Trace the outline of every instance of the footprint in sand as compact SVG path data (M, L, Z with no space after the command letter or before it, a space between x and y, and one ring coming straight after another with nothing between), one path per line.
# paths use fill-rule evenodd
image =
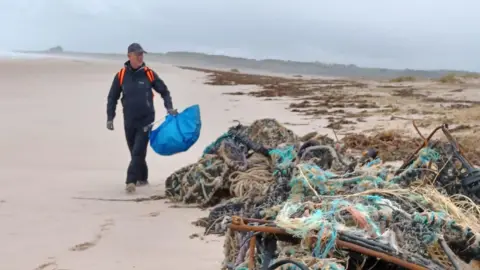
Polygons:
M49 258L51 261L44 263L35 268L34 270L57 270L58 268L58 266L54 258Z
M107 219L100 227L100 231L96 235L94 239L90 241L79 244L76 245L71 248L70 247L70 251L83 251L93 247L100 241L105 233L114 225L114 221L110 219Z
M152 212L147 215L150 217L156 217L160 215L161 211L154 211L156 212Z

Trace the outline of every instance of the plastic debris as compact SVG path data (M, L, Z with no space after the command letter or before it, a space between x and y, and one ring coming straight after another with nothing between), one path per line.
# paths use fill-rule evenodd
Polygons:
M197 163L189 165L173 173L166 179L166 194L172 200L202 207L212 207L209 216L197 221L197 225L206 227L205 234L225 234L223 269L355 269L402 269L455 269L480 259L480 208L476 205L480 185L475 169L458 151L458 146L451 137L447 142L424 140L417 151L412 150L401 167L387 166L382 159L384 149L362 143L355 150L353 134L338 142L325 136L315 134L299 137L273 119L260 119L248 126L240 125L232 127L204 150L204 154ZM400 137L391 135L396 140L390 140L385 135L383 144L399 143ZM239 217L243 218L245 224L233 222ZM448 133L448 128L443 125L444 132ZM376 136L377 143L383 136ZM258 226L269 226L265 230ZM249 228L242 231L237 228ZM253 247L249 243L256 243Z

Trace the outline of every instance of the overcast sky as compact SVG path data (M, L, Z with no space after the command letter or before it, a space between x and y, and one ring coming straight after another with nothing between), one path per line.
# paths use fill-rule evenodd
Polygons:
M276 58L294 60L332 62L365 66L393 68L464 69L480 71L480 0L472 0L295 0L138 0L0 0L0 17L4 21L0 26L0 50L22 49L26 50L45 49L59 44L67 50L95 52L125 52L129 42L140 42L147 51L157 52L187 50L255 58Z

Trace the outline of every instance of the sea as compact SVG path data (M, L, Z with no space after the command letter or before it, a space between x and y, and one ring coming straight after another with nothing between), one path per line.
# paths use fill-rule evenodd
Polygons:
M43 59L47 58L64 59L77 60L96 59L91 57L87 55L82 55L62 54L63 55L55 54L41 53L27 52L29 53L17 52L2 50L0 50L0 59Z
M31 59L46 58L51 57L53 56L49 55L38 53L25 53L8 51L4 51L0 50L0 58L3 59Z

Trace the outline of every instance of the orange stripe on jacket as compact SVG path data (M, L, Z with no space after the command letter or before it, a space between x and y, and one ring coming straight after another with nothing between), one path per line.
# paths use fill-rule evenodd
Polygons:
M144 67L144 71L146 72L147 77L151 84L154 80L154 76L152 70L147 67ZM120 87L123 83L124 76L126 71L125 67L118 72L118 77L120 85ZM154 92L152 90L152 96L155 96Z

